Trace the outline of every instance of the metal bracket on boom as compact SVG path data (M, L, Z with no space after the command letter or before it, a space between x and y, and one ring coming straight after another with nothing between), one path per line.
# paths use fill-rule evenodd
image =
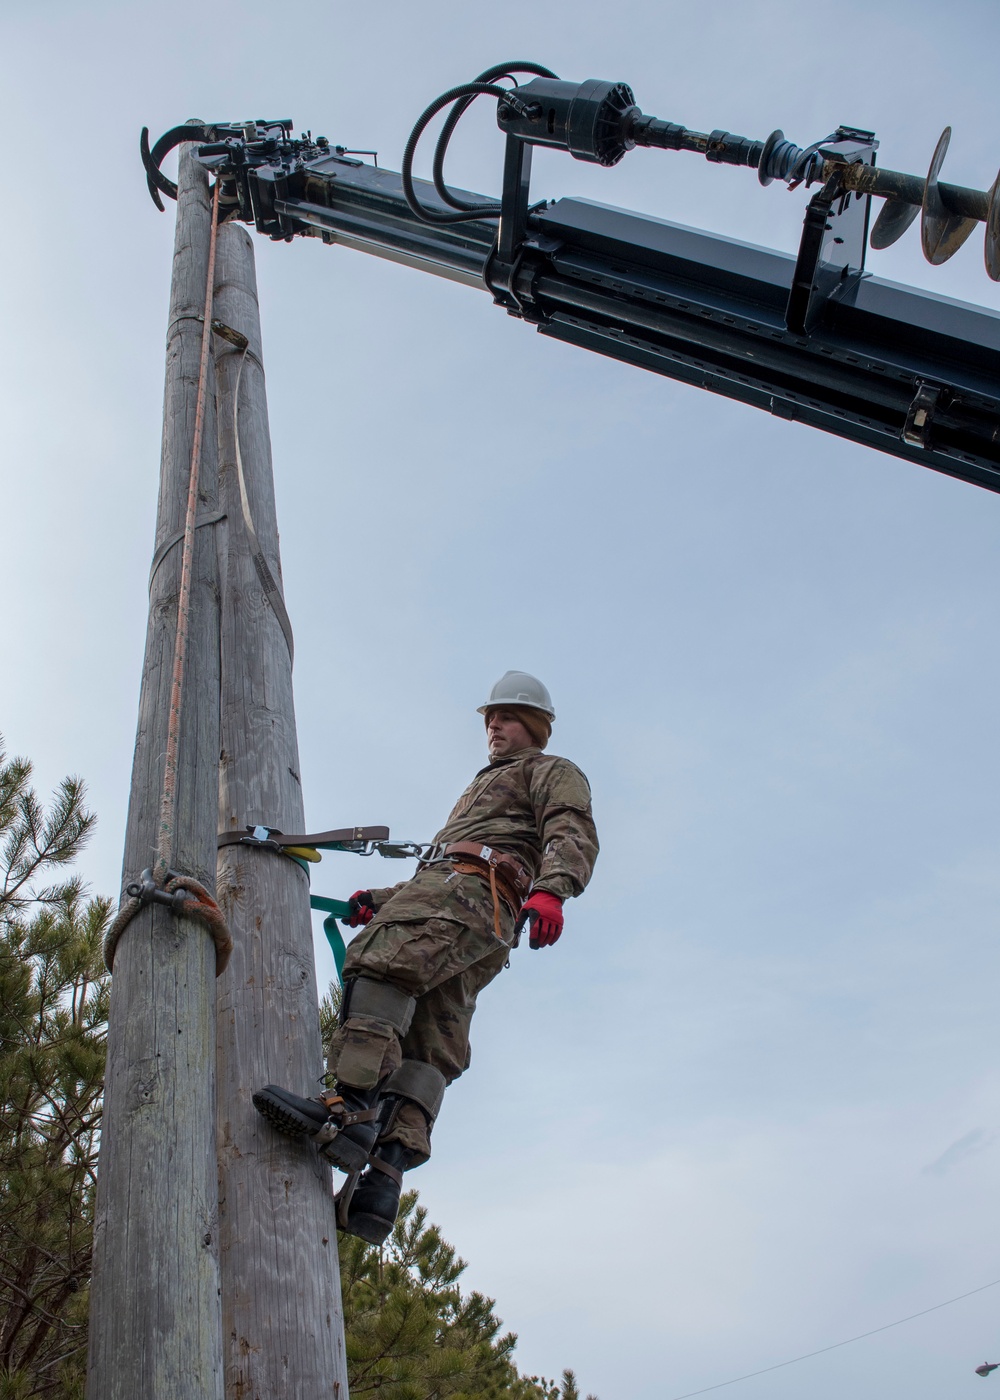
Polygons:
M844 292L859 280L864 270L871 196L845 188L844 179L845 167L855 164L873 165L878 144L872 132L841 127L830 141L821 144L818 154L834 166L822 189L809 201L785 316L786 326L793 334L808 335L817 324L830 297Z
M947 391L942 386L921 382L907 413L906 420L901 434L903 442L912 447L927 448L930 443L930 432L936 411L947 401Z
M536 325L545 319L533 295L534 276L544 263L544 256L557 251L559 243L532 230L529 194L532 148L530 144L508 135L506 143L500 220L496 244L484 267L484 280L496 303L513 315Z

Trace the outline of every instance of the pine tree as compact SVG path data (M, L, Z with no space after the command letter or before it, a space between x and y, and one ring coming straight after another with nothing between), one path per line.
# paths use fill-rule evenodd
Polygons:
M349 1386L352 1398L378 1394L381 1400L581 1400L572 1371L564 1371L562 1386L536 1377L520 1377L512 1358L517 1339L514 1333L501 1334L502 1322L494 1313L494 1300L476 1292L464 1296L457 1283L466 1266L434 1225L427 1225L427 1210L419 1205L416 1191L403 1194L399 1218L389 1239L381 1250L351 1236L340 1235L341 1276L344 1300Z
M79 779L65 779L46 813L30 785L31 765L20 758L7 761L0 743L0 1400L55 1395L71 1400L83 1393L94 1186L104 1060L107 984L100 948L111 902L98 899L87 902L78 876L52 882L52 876L77 855L94 825Z

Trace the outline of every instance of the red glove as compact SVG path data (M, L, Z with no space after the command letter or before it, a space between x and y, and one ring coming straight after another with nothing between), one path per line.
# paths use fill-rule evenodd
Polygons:
M366 890L358 890L351 895L348 902L349 906L349 916L346 920L342 920L348 927L357 928L366 925L373 917L376 912L371 892Z
M535 949L552 945L557 941L563 930L563 919L562 900L549 892L540 890L533 893L521 908L518 924L521 928L526 919L530 919L529 947Z

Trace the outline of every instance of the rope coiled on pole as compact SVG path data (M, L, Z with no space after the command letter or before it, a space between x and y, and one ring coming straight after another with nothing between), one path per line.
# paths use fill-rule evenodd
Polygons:
M143 906L153 902L166 904L178 916L200 918L211 931L216 948L216 976L225 969L233 944L223 913L210 893L198 880L170 869L174 838L179 738L188 636L199 486L211 341L220 185L217 181L213 192L210 235L196 407L184 525L181 566L163 781L161 792L155 861L151 869L143 873L143 881L127 886L128 899L120 908L104 939L103 953L106 966L111 972L116 948L127 925Z
M233 947L233 941L222 910L205 886L192 877L170 872L162 885L154 883L151 870L144 872L143 880L127 887L130 898L122 905L104 937L103 950L105 965L112 972L115 952L119 939L130 921L145 904L154 902L166 904L179 917L197 918L205 923L215 943L217 977L226 969Z

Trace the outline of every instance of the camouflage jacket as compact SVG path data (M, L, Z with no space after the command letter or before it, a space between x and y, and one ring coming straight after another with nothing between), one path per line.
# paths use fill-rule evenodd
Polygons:
M491 763L478 772L433 840L442 843L465 841L480 842L519 859L533 877L533 888L547 891L563 899L580 894L589 881L599 849L591 808L590 786L584 774L572 762L531 747ZM377 910L411 882L371 891Z

